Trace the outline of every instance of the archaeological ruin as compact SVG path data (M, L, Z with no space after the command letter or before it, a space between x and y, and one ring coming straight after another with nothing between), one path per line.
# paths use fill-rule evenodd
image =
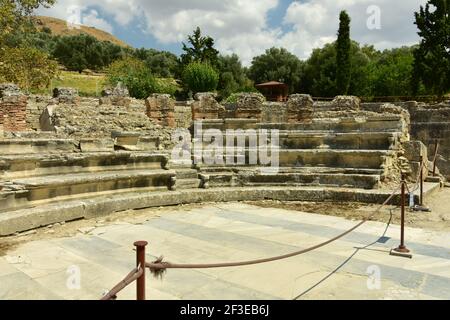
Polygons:
M286 102L267 102L258 94L241 94L234 104L220 104L212 93L198 93L193 101L176 101L167 95L152 95L144 101L130 98L125 88L104 91L101 98L79 97L77 91L69 88L56 88L53 96L25 95L15 84L1 84L0 90L0 236L5 236L60 222L100 216L124 210L193 203L273 199L285 201L346 201L370 203L382 203L401 179L401 172L407 173L409 181L415 181L420 167L420 154L426 160L424 180L435 183L429 192L440 188L446 179L450 178L450 144L445 138L450 134L450 102L427 104L414 102L390 103L362 103L358 97L340 96L329 102L317 101L305 94L291 95ZM250 144L252 139L274 147L272 132L277 132L277 171L260 170L271 165L261 160ZM245 145L234 154L214 152L214 163L201 162L203 153L196 153L196 146L207 151L210 144L236 146L239 140ZM180 158L173 156L177 146L189 155ZM439 143L434 177L432 173L436 144ZM190 140L186 140L176 132L187 132ZM214 137L202 137L207 131L215 133ZM256 161L249 161L255 153Z

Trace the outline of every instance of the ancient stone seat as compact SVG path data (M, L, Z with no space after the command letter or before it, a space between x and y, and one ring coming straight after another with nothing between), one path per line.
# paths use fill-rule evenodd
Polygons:
M13 154L0 156L0 211L11 210L33 205L39 202L60 200L136 191L150 191L167 190L174 187L176 173L168 169L168 159L166 155L157 153L121 151L101 152L73 152L61 153L62 149L59 153L31 154Z
M223 145L227 145L227 139L234 139L234 145L240 139L245 142L245 148L240 150L240 157L245 159L245 163L237 164L237 157L232 158L236 164L228 163L224 152L224 159L215 163L203 164L200 167L201 174L207 177L209 187L278 185L285 186L322 186L369 189L378 188L383 180L387 177L395 161L406 126L403 117L395 115L383 116L368 115L362 117L314 118L309 121L284 123L262 123L248 119L240 119L217 121L203 121L203 131L214 127L222 132ZM279 142L278 158L279 162L276 172L268 174L260 170L262 166L260 162L251 164L250 160L252 151L254 158L255 150L249 148L249 141L260 140L260 131L265 129L269 137L267 141L270 145L270 130L278 130ZM228 135L226 129L243 128L238 139L235 132ZM203 148L207 148L212 143L208 139L202 143Z

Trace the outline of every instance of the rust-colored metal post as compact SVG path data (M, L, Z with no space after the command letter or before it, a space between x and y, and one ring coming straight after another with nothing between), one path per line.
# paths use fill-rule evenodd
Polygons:
M143 270L142 274L136 281L136 292L137 300L144 300L146 299L145 294L146 289L145 288L145 269L146 271L145 263L146 265L145 258L145 249L148 244L148 242L144 241L138 241L133 244L136 248L136 264L138 268L139 266Z
M433 178L436 174L436 163L437 157L439 146L439 141L437 138L435 141L435 150L433 162Z
M424 162L422 154L420 157L420 166L421 170L420 175L420 203L419 201L420 206L423 206L423 184L424 178L423 180Z
M406 248L404 241L404 237L405 217L405 192L406 176L403 172L402 174L401 191L401 241L400 245L395 251L402 253L407 253L411 252Z

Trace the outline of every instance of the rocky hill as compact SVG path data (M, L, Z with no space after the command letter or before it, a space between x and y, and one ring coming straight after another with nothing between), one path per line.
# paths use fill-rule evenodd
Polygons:
M102 30L97 29L97 28L80 25L80 28L69 28L66 21L57 18L41 16L36 16L36 26L41 30L45 27L50 29L54 35L76 35L84 33L92 36L101 41L109 41L120 46L125 47L129 47L129 45L109 33Z

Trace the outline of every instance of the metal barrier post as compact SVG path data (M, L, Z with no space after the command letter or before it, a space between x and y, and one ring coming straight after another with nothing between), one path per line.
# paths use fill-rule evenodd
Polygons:
M148 244L148 242L144 241L138 241L133 244L136 248L136 263L137 267L139 267L143 270L142 274L136 281L136 292L137 300L144 300L146 299L145 294L145 272L146 268L145 253L145 248Z
M435 152L433 162L433 178L436 174L436 164L437 156L439 148L439 141L437 138L435 141Z
M424 162L422 154L420 157L420 166L421 170L420 175L420 201L419 203L422 208L423 205L423 181L424 181L423 177L423 173L424 169L423 164Z
M407 257L412 258L412 255L410 254L410 250L406 248L404 240L404 236L405 232L404 233L405 223L405 202L406 176L403 172L402 174L401 191L401 234L400 245L398 248L394 249L391 251L391 255L395 255Z

